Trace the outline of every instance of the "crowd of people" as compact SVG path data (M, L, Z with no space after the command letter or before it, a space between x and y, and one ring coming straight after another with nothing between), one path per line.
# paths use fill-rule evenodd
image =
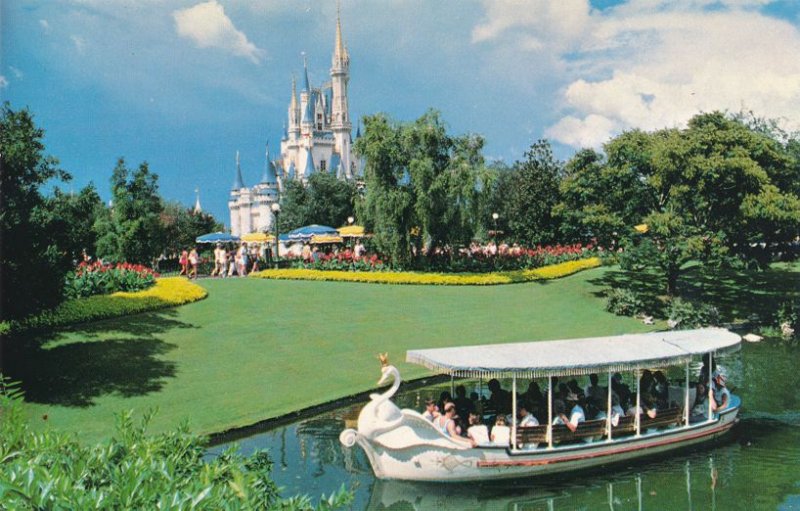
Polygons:
M524 393L517 395L517 417L512 416L512 393L502 387L496 378L488 382L489 398L484 397L473 391L467 398L465 385L455 387L455 398L447 391L442 392L438 401L431 399L426 400L423 416L434 424L444 435L473 446L490 445L509 445L512 425L527 427L548 423L548 391L542 391L536 381L531 381ZM587 420L606 419L608 412L608 387L600 385L598 374L590 374L586 385L581 387L575 378L564 382L552 377L552 424L565 426L574 433ZM616 425L621 417L639 414L655 418L660 410L678 407L678 403L670 400L670 384L663 372L645 370L641 373L639 404L637 409L635 392L624 382L620 373L615 373L611 379L611 422ZM706 358L695 391L695 399L690 411L690 422L707 421L710 403L712 413L717 413L730 405L730 393L726 387L727 379L725 372L716 366L710 367ZM710 399L707 385L709 370L712 374L711 381L712 390Z

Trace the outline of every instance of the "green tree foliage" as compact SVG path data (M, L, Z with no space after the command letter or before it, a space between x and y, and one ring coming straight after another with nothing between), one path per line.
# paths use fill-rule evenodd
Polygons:
M22 396L17 385L9 383L0 376L0 460L0 501L5 509L125 509L274 510L329 510L343 507L352 500L352 495L343 489L313 506L307 497L282 498L270 475L273 463L265 450L244 457L232 447L213 459L205 459L206 445L204 440L190 433L185 425L174 431L158 435L147 435L146 428L152 414L147 414L140 424L134 423L129 412L119 415L116 431L112 439L95 446L80 445L72 436L54 431L34 432L26 422L20 404Z
M102 215L104 206L94 185L90 183L76 194L72 193L66 193L56 187L52 197L46 198L46 222L50 225L49 234L65 254L75 263L82 261L83 251L92 256L96 253L96 246L97 236L94 226L98 215Z
M54 158L45 156L43 141L44 131L35 125L31 114L28 110L13 111L9 104L4 103L0 120L0 195L2 202L0 210L0 319L12 319L21 317L54 305L60 301L64 278L71 265L71 256L58 246L51 236L50 216L47 212L47 201L40 191L41 187L53 178L67 180L71 177L65 172L57 168L57 162Z
M190 247L195 246L197 237L208 233L221 231L225 228L210 214L202 212L195 213L193 209L176 202L165 202L160 215L160 220L165 236L164 253L169 254L177 254Z
M560 184L561 201L554 207L554 214L559 218L561 241L586 243L593 239L603 247L613 246L632 226L641 223L653 202L652 192L641 179L641 163L629 161L641 154L643 132L633 131L621 135L607 144L606 149L610 159L616 162L626 157L622 153L631 151L626 163L615 165L607 164L603 155L591 149L584 149L575 154L565 166L564 176Z
M562 172L562 163L555 159L549 141L539 140L531 146L525 154L526 159L516 163L511 170L500 172L494 189L493 202L498 217L498 229L502 231L505 239L528 246L556 241L558 224L557 220L553 215L553 210L559 199L559 182Z
M97 246L98 256L111 261L126 262L150 265L162 252L165 245L165 232L161 222L162 202L158 192L157 175L150 172L147 163L143 163L133 172L127 168L124 159L120 158L111 176L112 205L107 214L97 219L96 228L99 235Z
M288 231L302 226L313 224L326 225L334 227L345 225L348 217L354 214L356 191L355 183L338 179L334 175L324 172L319 172L312 174L305 186L299 181L287 182L282 198L279 220L279 227L282 232Z
M383 114L365 117L365 133L356 143L356 152L366 160L365 176L366 192L359 217L375 235L374 243L381 252L389 255L393 263L400 266L408 266L414 262L414 254L421 255L424 243L430 255L441 246L457 247L468 242L475 232L481 207L479 178L484 164L482 153L484 140L477 135L452 136L447 134L445 125L438 112L429 111L413 123L399 123L391 121Z
M708 263L718 263L733 255L751 257L754 245L789 241L797 235L800 224L800 203L797 196L779 186L787 186L792 181L786 178L794 161L784 146L773 139L719 113L696 115L684 130L670 129L647 134L638 132L623 135L608 145L608 166L617 170L629 168L646 188L643 192L649 209L641 221L649 226L649 231L642 242L631 245L628 262L659 268L665 278L667 294L675 295L679 274L690 259Z

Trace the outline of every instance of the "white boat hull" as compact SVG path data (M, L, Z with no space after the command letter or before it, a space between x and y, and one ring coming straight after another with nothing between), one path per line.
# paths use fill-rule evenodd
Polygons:
M556 446L551 449L540 447L527 450L513 450L501 447L479 447L473 448L456 443L434 428L428 429L418 421L419 413L403 409L404 425L378 434L362 434L355 430L347 430L340 435L344 444L358 443L364 450L378 479L395 480L450 482L480 481L517 478L579 470L640 458L645 458L717 439L729 431L736 421L738 408L731 408L710 421L651 432L643 432L641 436L627 436L617 439Z

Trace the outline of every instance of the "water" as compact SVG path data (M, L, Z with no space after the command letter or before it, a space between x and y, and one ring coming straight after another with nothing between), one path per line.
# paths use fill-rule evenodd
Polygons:
M337 438L347 419L356 417L357 409L353 407L339 410L240 440L238 444L245 454L257 448L268 448L275 463L273 477L287 495L302 493L315 496L332 493L343 485L354 491L353 510L513 510L517 511L578 510L800 510L800 346L771 341L757 344L745 344L740 352L722 361L730 375L730 384L743 399L740 424L723 444L698 448L664 457L553 478L477 484L438 485L377 481L360 447L344 448ZM405 392L399 399L398 405L415 407L426 395L436 395L447 386ZM227 446L217 446L210 451L215 454Z

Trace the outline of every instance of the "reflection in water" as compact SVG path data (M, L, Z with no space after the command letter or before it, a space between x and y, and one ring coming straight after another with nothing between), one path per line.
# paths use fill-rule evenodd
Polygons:
M628 510L800 510L800 392L800 372L795 368L800 352L799 347L773 343L762 343L757 345L745 345L740 355L725 362L744 402L741 422L727 442L719 446L689 450L669 457L607 467L588 473L583 472L545 479L529 479L481 484L424 484L375 480L367 459L360 447L345 448L337 441L340 431L357 416L357 406L343 409L248 438L238 442L245 453L261 447L269 449L276 462L274 477L287 495L301 493L316 496L332 493L343 485L356 493L352 509L398 510L512 510L517 511L607 509L615 511ZM402 396L401 406L413 407L427 396L449 389L449 383L439 387L411 391ZM217 446L210 453L220 452L225 446Z

